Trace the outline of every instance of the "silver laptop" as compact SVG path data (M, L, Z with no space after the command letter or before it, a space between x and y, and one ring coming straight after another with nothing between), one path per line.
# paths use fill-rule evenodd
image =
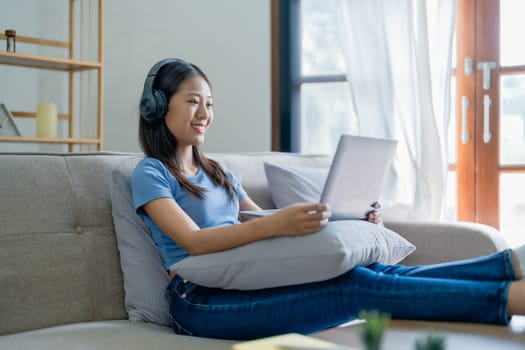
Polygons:
M366 218L366 214L371 210L371 205L379 200L397 147L397 140L349 135L342 135L340 139L319 202L329 204L332 215L330 220L341 220L362 219ZM274 214L278 210L245 211L239 213L244 216L264 216Z

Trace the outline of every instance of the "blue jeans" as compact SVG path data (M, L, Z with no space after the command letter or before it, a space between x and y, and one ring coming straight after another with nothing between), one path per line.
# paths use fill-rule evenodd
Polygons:
M250 291L226 290L199 286L175 276L167 288L166 294L170 303L170 313L175 333L213 338L236 339L251 339L291 332L306 334L342 324L356 318L360 310L376 310L389 314L394 318L507 324L509 320L507 313L507 296L510 283L517 279L512 266L511 250L501 252L483 257L447 263L409 267L397 265L384 265L377 263L364 267L357 267L336 278L320 282Z

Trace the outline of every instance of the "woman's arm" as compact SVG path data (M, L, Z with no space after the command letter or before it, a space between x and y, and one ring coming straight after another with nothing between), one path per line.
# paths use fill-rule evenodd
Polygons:
M180 207L172 198L158 198L146 204L142 207L164 233L176 242L191 255L197 255L229 249L255 241L276 236L298 236L317 232L325 223L330 214L327 210L327 206L319 203L299 204L288 207L273 215L259 218L242 223L228 226L200 229L195 223ZM246 196L240 203L241 209L261 209Z
M240 211L255 211L264 210L258 206L247 194L239 203L239 207ZM240 214L238 219L242 222L244 222L255 219L256 217L249 215L244 215Z
M262 210L247 194L239 203L240 210Z

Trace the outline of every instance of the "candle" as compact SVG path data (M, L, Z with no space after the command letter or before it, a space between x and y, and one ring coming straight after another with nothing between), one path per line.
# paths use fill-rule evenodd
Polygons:
M57 137L57 110L55 104L47 102L40 102L37 107L36 121L37 127L37 137Z

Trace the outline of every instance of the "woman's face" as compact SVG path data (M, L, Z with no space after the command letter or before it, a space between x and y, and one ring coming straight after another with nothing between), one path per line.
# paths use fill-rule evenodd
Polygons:
M177 92L169 99L168 110L165 119L168 128L177 140L179 146L185 146L198 145L204 143L204 136L207 129L213 120L212 100L211 89L207 82L200 75L195 75L185 80L180 86Z

